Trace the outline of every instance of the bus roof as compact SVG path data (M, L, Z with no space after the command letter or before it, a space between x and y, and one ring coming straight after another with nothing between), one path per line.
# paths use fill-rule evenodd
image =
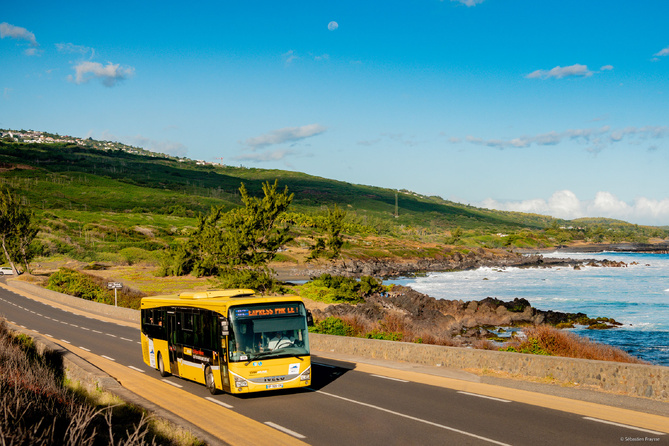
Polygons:
M175 306L205 308L215 310L221 310L232 305L241 304L268 303L292 301L296 301L303 302L299 296L260 296L256 295L254 290L248 289L226 289L224 290L190 291L178 294L151 296L142 298L141 303L141 309L154 308L164 306Z

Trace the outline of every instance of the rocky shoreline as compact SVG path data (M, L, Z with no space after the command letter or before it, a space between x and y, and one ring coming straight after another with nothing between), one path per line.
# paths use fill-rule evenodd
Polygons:
M416 291L407 286L394 286L391 291L382 294L376 293L365 298L365 302L356 305L344 304L332 304L323 309L312 309L315 319L321 320L331 317L337 317L354 323L359 326L380 326L392 332L394 327L415 338L435 340L439 343L468 346L480 339L492 339L499 340L500 327L520 327L530 325L548 324L561 328L565 328L580 325L595 329L611 328L622 324L606 317L594 319L583 313L567 313L552 311L545 311L533 308L527 300L517 298L512 301L507 302L491 297L478 301L447 300L434 298Z
M322 320L328 317L337 317L365 326L398 327L415 338L427 339L448 345L470 346L483 339L500 340L499 332L506 332L502 327L517 327L531 325L549 324L558 328L568 328L578 325L593 329L607 329L622 325L614 320L606 317L592 318L582 313L566 313L534 309L527 300L517 298L507 303L491 296L479 301L447 300L437 299L404 286L394 286L390 292L368 296L364 302L356 305L336 304L313 310L316 319ZM373 276L379 278L405 277L429 272L466 270L487 267L547 268L554 267L566 267L579 269L583 266L598 267L626 267L625 262L593 259L580 259L545 257L539 253L522 253L478 248L465 254L457 253L441 258L417 259L400 261L385 259L348 260L330 264L311 265L300 270L298 277L311 278L325 273L350 277ZM604 246L597 246L601 249L573 249L568 252L602 252Z
M483 267L495 267L504 268L508 267L527 268L571 267L577 269L584 265L608 267L625 267L625 263L606 260L561 258L545 257L540 253L527 253L477 248L466 253L454 252L447 255L431 258L409 259L404 260L384 258L354 259L347 259L329 263L323 262L296 266L274 265L279 280L305 280L325 274L338 275L348 277L372 276L379 278L386 278L408 277L433 272L459 271L476 269ZM601 252L602 250L583 251L574 249L568 252Z

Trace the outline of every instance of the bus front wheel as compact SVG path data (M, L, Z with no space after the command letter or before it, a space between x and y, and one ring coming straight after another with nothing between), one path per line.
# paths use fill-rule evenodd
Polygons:
M170 373L165 370L165 368L162 357L161 353L159 352L157 357L157 361L158 369L160 373L161 376L165 377L170 376Z
M216 387L213 373L211 367L207 366L205 370L205 380L207 389L209 390L212 395L215 395L219 393L219 391Z

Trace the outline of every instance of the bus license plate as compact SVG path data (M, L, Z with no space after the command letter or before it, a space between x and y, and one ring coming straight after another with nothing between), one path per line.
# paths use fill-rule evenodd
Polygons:
M283 388L283 384L268 384L267 386L266 384L266 389L272 389Z

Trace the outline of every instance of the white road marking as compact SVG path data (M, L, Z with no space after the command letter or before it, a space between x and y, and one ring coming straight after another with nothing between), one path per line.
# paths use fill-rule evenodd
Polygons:
M472 396L489 399L501 402L509 403L512 401L508 400L502 399L485 395L461 391L456 392L458 393L471 396Z
M180 388L184 387L183 386L176 383L172 382L168 380L163 379L162 381L173 386Z
M61 339L61 341L67 343L67 344L71 344L71 342L64 339Z
M99 334L102 334L102 332L97 330L90 330L92 331Z
M91 352L91 350L84 347L82 347L80 346L79 348L85 351L90 352Z
M319 390L315 392L328 396L364 406L412 420L416 421L454 432L502 446L510 446L509 444L501 442L465 431L440 424L394 411L367 403L362 402L336 395Z
M125 341L134 342L134 340L122 337L120 339Z
M115 359L107 356L105 355L101 355L101 357L102 357L109 360L114 361L115 361Z
M303 435L286 428L272 422L266 421L265 424L278 430L295 437L299 439L302 439L307 438Z
M231 405L215 399L216 398L210 397L205 397L205 399L219 405L229 409L231 409L234 407Z
M139 368L132 366L128 366L129 368L142 373L145 373L145 371Z
M665 435L664 433L651 430L637 427L618 423L589 417L583 417L583 419L597 422L616 426L620 427L639 431L647 433L654 435Z
M81 328L79 326L74 324L70 324L71 326L77 328Z
M90 329L85 327L79 327L83 330L90 331Z
M409 382L409 381L396 378L389 377L385 376L372 374L371 376L372 376L389 380L397 381L402 382Z
M118 336L109 333L105 333L106 335L112 337L116 338Z

